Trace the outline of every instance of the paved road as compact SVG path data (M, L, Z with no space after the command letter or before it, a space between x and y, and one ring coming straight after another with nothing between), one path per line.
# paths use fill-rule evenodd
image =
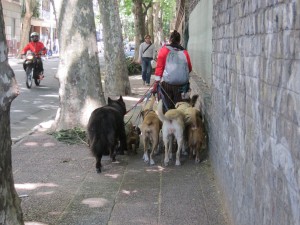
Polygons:
M20 60L13 59L9 59L9 63L14 71L19 87L20 91L20 95L12 102L11 109L11 136L14 143L24 136L30 133L37 126L42 122L48 121L52 119L55 115L59 104L59 98L58 94L59 84L58 80L54 77L57 71L59 60L58 58L52 58L44 61L45 78L41 82L40 86L33 85L31 89L27 89L25 82L25 74Z
M51 122L55 116L59 103L59 94L58 96L59 83L55 76L57 72L59 61L58 56L53 56L44 62L45 77L40 86L33 85L31 89L27 89L25 82L25 72L22 66L22 60L11 58L9 59L9 63L13 70L14 70L21 94L12 102L11 111L11 133L12 141L15 142L19 141L20 139L34 131L38 127L42 126L46 128L50 126ZM102 71L104 68L104 57L103 52L99 54L99 61ZM133 55L134 51L125 53L128 55Z

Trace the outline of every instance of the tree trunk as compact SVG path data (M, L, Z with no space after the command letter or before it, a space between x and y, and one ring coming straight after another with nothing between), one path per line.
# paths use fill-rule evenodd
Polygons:
M24 16L22 26L22 30L20 42L20 45L18 53L17 58L21 58L21 56L20 54L23 49L28 42L29 42L29 38L31 25L31 19L33 15L33 10L35 6L35 0L25 0L24 5L25 3L26 12Z
M7 225L22 225L24 224L22 215L22 211L20 205L20 200L16 191L14 187L14 183L12 170L11 147L12 143L10 133L10 109L11 103L15 97L16 98L19 93L18 86L16 82L15 75L13 71L10 67L8 63L8 50L6 42L5 30L5 26L3 18L2 4L0 0L0 138L1 142L0 147L0 224Z
M102 88L99 61L97 50L95 25L94 18L93 5L92 1L70 0L56 0L59 16L58 30L60 51L60 62L56 77L59 79L60 86L59 90L60 102L60 108L58 109L54 124L52 128L56 130L65 129L71 129L75 127L85 128L91 113L96 108L105 105L104 95Z
M51 3L53 8L53 15L54 13L56 27L55 32L55 37L59 36L57 34L58 21L57 18L56 6L54 0L50 0Z
M154 35L153 28L153 7L150 7L147 12L147 25L148 31L147 33L152 37L152 41L154 41L154 37L153 33Z
M139 52L139 47L142 42L143 42L145 33L145 18L143 12L143 8L142 6L143 0L133 0L134 5L133 8L134 17L135 35L135 48L134 61L136 61L138 60Z
M161 13L162 15L160 4L159 2L155 2L157 3L153 3L153 7L154 17L153 21L154 27L154 36L153 38L156 51L157 50L159 50L161 46L161 44L163 40L163 33L162 22L162 18Z
M106 76L105 81L105 90L108 94L117 95L126 95L131 93L130 82L129 83L128 70L126 64L123 42L121 26L121 23L119 15L119 11L118 0L99 0L100 11L101 19L103 27L104 41L105 72Z

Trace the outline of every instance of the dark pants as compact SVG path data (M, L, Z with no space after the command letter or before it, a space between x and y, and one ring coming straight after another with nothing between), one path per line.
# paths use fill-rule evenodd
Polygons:
M153 58L146 57L142 57L142 77L143 81L144 81L148 84L150 84L151 72L152 72L151 61Z
M161 85L161 93L158 97L159 99L163 99L164 105L163 111L165 112L170 109L174 109L176 103L182 101L181 91L182 85L172 85L165 83L167 82L162 82Z
M37 58L37 67L39 72L43 74L44 70L43 67L43 63L41 58Z

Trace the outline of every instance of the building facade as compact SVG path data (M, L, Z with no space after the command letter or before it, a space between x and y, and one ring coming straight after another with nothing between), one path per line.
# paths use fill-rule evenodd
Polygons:
M42 41L47 48L48 49L52 50L57 48L54 44L58 41L55 41L57 36L56 33L56 24L54 12L53 7L50 1L51 0L40 0L39 9L39 18L34 18L34 16L31 20L31 32L35 31L39 33L40 35L40 41Z
M21 0L2 0L3 11L4 17L6 36L9 52L8 51L9 56L13 56L17 55L19 49L22 29L22 4ZM56 36L56 24L54 12L52 5L50 0L39 0L39 18L32 17L31 22L31 28L30 32L38 32L40 35L40 39L48 49L54 50L58 50L58 42Z
M9 50L9 55L11 56L16 54L18 50L19 46L21 31L21 5L20 0L2 0L3 14L4 15L5 29L7 43Z

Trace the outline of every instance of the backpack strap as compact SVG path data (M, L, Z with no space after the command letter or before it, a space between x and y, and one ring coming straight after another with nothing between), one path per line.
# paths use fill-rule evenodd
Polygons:
M144 54L147 49L153 44L151 42L145 50L144 50L142 54Z
M183 51L183 50L176 48L175 48L171 46L167 46L165 47L171 51Z

